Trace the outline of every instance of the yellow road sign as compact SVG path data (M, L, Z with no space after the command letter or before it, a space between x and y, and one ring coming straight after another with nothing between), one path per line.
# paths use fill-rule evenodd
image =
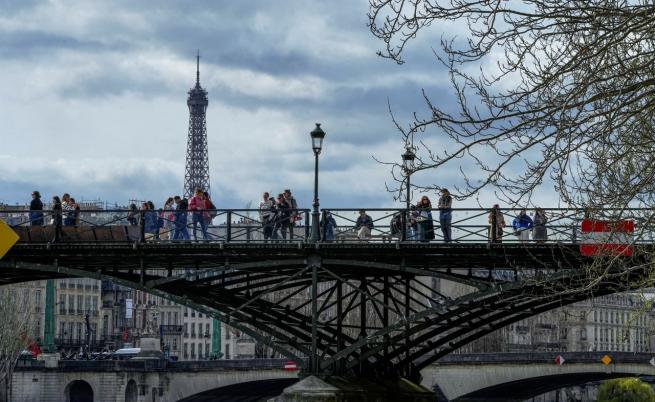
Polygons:
M19 239L19 237L14 230L10 227L0 218L0 259L4 257L4 256L13 246Z
M606 365L609 365L612 361L611 357L607 355L605 355L601 358L601 362Z

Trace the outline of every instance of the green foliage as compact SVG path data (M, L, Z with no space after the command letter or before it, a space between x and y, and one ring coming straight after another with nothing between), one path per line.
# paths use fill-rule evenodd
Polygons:
M655 392L649 384L643 382L637 378L618 378L604 381L599 388L598 397L597 401L602 402L655 402Z

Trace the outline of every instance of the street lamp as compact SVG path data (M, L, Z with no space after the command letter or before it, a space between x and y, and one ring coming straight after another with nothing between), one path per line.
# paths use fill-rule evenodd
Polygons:
M403 168L406 178L407 182L406 187L406 207L409 212L410 206L410 188L411 190L410 182L410 178L414 165L415 155L411 148L412 147L407 146L405 153L401 155L403 163Z
M320 215L319 210L318 187L318 157L322 149L323 140L326 134L320 127L320 123L316 123L316 128L309 133L312 141L312 147L315 157L314 197L312 215L312 235L311 239L313 243L318 243L320 239L319 232L319 221Z

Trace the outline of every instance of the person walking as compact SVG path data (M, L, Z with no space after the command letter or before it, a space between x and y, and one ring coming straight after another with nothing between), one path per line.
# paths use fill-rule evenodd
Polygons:
M278 230L282 239L287 240L287 230L289 227L289 222L292 212L290 209L290 204L286 200L283 193L278 194L276 208L276 215L275 220L274 235L276 239L277 237Z
M335 241L335 230L337 226L336 220L335 220L330 211L326 211L321 220L320 225L322 229L322 237L323 241Z
M154 209L154 204L149 201L142 203L141 210L141 219L140 223L143 227L143 232L145 236L145 240L151 240L155 238L158 230L158 222L157 213Z
M61 199L61 204L63 215L63 222L64 226L74 226L75 224L74 211L74 207L69 194L65 192Z
M291 193L290 189L285 189L283 194L286 202L291 210L288 223L289 235L289 239L293 241L293 235L295 223L302 218L301 214L298 210L298 205L295 198Z
M449 192L449 190L445 188L441 190L441 196L438 202L439 215L440 225L443 237L445 243L450 243L452 240L452 233L451 229L452 217L452 198Z
M533 220L533 224L534 224L532 232L533 239L538 243L544 243L547 239L547 231L546 224L548 220L547 216L543 208L536 208Z
M372 236L371 232L374 227L374 223L371 217L367 214L365 210L360 210L358 219L356 221L355 229L357 232L357 237L359 240L366 241L370 240Z
M529 241L531 231L533 227L533 222L531 218L527 214L526 209L521 209L518 216L513 219L512 226L515 234L518 238L520 242L525 242Z
M418 237L421 242L428 242L435 238L433 218L432 217L431 210L432 208L430 199L426 196L423 196L417 206L419 214L417 221L418 231L419 232Z
M196 188L194 195L189 202L188 209L192 212L193 234L194 240L197 241L197 225L200 224L201 229L204 240L209 240L205 216L207 212L206 209L206 204L203 191L199 188Z
M503 229L506 225L503 215L498 204L494 204L488 216L489 230L489 238L490 242L495 243L502 243Z
M63 235L62 230L63 221L62 204L61 199L57 196L53 196L52 201L52 205L53 215L52 222L54 226L54 233L53 242L57 242L61 240Z
M276 214L275 209L275 202L268 192L263 192L262 199L259 204L259 210L260 222L262 226L263 233L263 237L265 242L272 239L275 225L274 219Z
M31 195L32 199L30 203L30 208L29 217L31 226L43 226L44 222L43 208L43 204L41 200L41 196L39 191L34 190Z
M189 234L187 228L187 223L188 201L184 199L179 196L175 196L174 201L176 205L176 209L174 213L174 231L173 240L190 240Z

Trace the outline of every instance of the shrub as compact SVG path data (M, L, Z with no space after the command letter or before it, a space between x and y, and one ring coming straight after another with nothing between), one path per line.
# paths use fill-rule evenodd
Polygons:
M599 389L597 402L655 402L655 392L651 386L637 378L620 378L603 381Z

